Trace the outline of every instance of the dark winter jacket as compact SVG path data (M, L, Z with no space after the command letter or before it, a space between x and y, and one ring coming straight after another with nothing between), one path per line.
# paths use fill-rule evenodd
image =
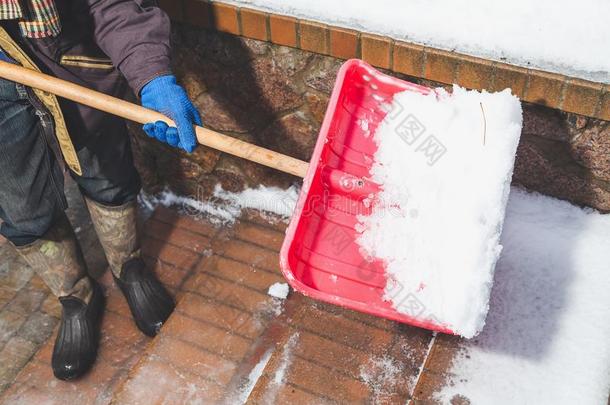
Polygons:
M61 22L62 30L57 36L37 39L22 37L15 20L1 22L0 47L20 64L108 94L121 97L125 95L125 79L136 95L147 82L158 76L170 73L170 23L166 14L150 0L55 0ZM80 173L80 166L68 133L96 133L104 130L105 123L114 118L91 108L59 99L59 110L57 99L53 96L39 91L35 92L55 117L56 133L66 164L76 173Z

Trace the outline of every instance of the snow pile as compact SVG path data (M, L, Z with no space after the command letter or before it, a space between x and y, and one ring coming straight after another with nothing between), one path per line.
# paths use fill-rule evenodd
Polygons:
M610 82L610 63L608 17L610 13L610 3L606 0L537 0L490 1L480 0L379 0L373 3L368 0L335 1L321 0L231 0L234 4L261 9L389 36L394 38L473 55L575 76L590 80Z
M277 282L279 283L275 283L269 287L268 291L268 295L269 295L275 298L282 299L286 299L288 295L289 291L289 285L285 283L281 283Z
M157 195L148 195L141 193L139 197L139 202L151 212L159 205L167 207L179 207L179 209L191 216L208 218L212 222L216 224L226 224L235 222L236 218L240 215L241 211L240 207L225 202L212 199L205 201L201 201L191 197L177 195L171 191L166 189Z
M296 186L292 186L287 189L282 189L275 187L268 187L260 185L256 188L249 188L239 193L235 193L223 190L218 184L209 200L203 201L190 197L177 195L166 189L158 195L153 196L141 193L139 197L140 206L151 213L157 205L170 206L177 206L190 216L203 217L218 225L231 224L241 215L243 209L255 209L261 211L264 217L270 220L275 218L264 214L268 213L281 217L284 221L288 221L296 204L298 197L299 190Z
M522 120L520 103L508 90L493 94L455 88L451 96L441 89L427 96L409 92L400 93L395 96L392 110L374 134L378 149L372 169L372 180L383 187L379 197L374 203L371 216L360 216L358 230L362 232L358 241L365 256L382 259L390 276L386 289L386 298L401 312L421 320L430 320L466 337L475 336L484 325L495 265L501 250L499 242Z
M242 209L250 208L265 212L272 213L285 218L290 218L295 208L299 193L299 188L292 186L285 190L275 187L267 187L260 184L258 188L248 188L239 193L234 193L225 191L218 185L215 190L214 196L229 203L232 206L238 207Z
M453 395L462 394L474 404L606 404L610 386L610 217L547 197L512 189L502 240L504 251L497 265L490 309L485 328L476 340L464 342L465 351L454 362L451 372L456 376L452 384L445 387L438 397L448 404Z

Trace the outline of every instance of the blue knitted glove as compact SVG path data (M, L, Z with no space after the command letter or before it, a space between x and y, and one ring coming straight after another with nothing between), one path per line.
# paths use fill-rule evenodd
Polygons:
M190 153L196 148L197 141L193 125L202 125L201 118L197 110L189 99L187 93L181 86L177 84L176 79L173 75L166 75L155 78L144 86L141 91L141 100L142 106L155 110L169 117L177 124L177 128L168 126L164 121L158 121L154 123L148 123L143 126L144 131L151 137L153 137L172 146L181 148Z

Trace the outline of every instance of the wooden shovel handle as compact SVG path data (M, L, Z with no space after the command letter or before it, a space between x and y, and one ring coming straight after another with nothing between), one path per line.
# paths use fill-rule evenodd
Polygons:
M82 86L4 61L0 61L0 77L29 87L36 88L93 108L142 124L161 120L172 126L176 126L172 120L160 113L126 101L86 88ZM308 163L286 155L195 125L197 139L200 144L291 174L301 177L306 175Z

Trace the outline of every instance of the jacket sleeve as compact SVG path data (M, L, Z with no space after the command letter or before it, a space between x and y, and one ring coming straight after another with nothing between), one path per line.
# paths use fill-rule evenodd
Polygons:
M158 7L150 4L150 0L87 0L93 22L94 38L100 48L109 56L113 63L123 75L138 97L142 87L151 80L161 75L171 74L170 57L170 21L165 12Z

